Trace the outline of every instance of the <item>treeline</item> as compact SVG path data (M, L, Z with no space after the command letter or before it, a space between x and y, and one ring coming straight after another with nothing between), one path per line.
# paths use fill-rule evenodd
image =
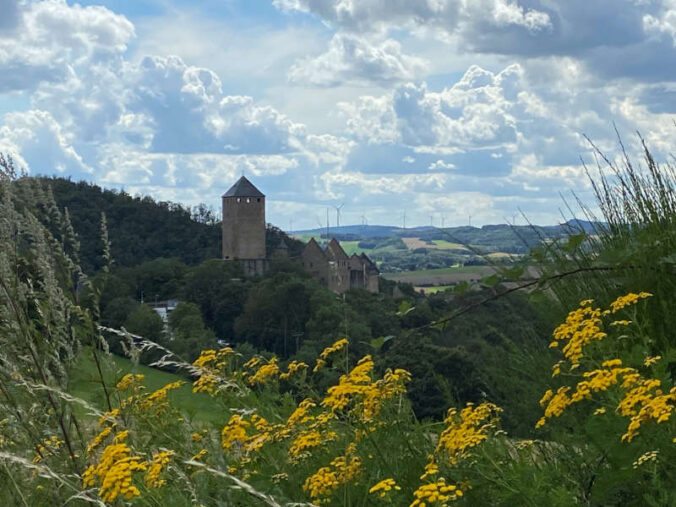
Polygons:
M208 259L221 258L221 226L216 211L202 204L190 209L180 204L166 201L157 201L149 196L133 196L123 191L105 189L90 183L55 177L49 178L37 178L49 194L47 200L51 199L60 210L68 210L70 221L79 238L80 244L79 258L82 269L87 273L95 273L105 264L101 256L100 235L100 220L102 212L106 215L111 251L116 264L120 266L133 266L158 258L176 258L188 265L196 265ZM280 230L269 225L268 242L272 249L279 244ZM19 183L24 193L42 192L29 182L35 178L27 178L26 184ZM287 238L292 255L297 254L302 245Z
M399 286L383 280L381 295L354 289L339 297L320 285L291 260L282 258L272 261L271 270L263 277L245 278L237 264L211 259L191 268L177 259L156 259L134 267L117 267L109 274L99 274L107 279L100 301L101 321L105 326L126 330L158 342L177 353L186 361L193 361L201 351L229 344L247 356L258 352L275 355L285 360L310 361L332 343L346 336L350 338L350 358L373 354L379 367L404 367L416 374L408 392L416 414L422 418L441 418L449 404L476 401L489 397L513 408L507 423L511 430L530 434L540 387L524 377L517 360L505 365L504 358L510 355L520 356L525 350L546 354L548 319L523 297L516 295L488 304L466 318L441 329L429 328L430 323L484 297L485 291L471 291L464 294L439 294L428 297L416 293L411 286ZM147 305L140 302L142 298L146 303L174 299L182 301L169 318L169 333L165 332L160 317ZM337 379L320 377L319 390Z

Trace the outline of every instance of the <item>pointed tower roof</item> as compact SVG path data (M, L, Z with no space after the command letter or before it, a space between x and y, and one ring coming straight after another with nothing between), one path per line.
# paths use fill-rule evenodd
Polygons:
M222 197L264 197L264 194L257 189L246 177L242 176Z

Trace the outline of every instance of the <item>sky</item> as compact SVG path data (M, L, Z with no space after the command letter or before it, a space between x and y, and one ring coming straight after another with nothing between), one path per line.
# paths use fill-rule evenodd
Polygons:
M617 129L631 155L639 153L639 131L660 161L670 157L676 132L676 0L122 0L73 2L64 0L0 0L0 152L9 153L31 174L57 175L191 206L201 203L220 209L220 196L243 174L267 195L267 221L287 230L325 226L327 208L332 226L341 205L340 224L403 225L404 214L408 225L478 225L510 222L556 224L573 192L592 206L593 193L582 164L596 165L589 138L612 159L618 155Z

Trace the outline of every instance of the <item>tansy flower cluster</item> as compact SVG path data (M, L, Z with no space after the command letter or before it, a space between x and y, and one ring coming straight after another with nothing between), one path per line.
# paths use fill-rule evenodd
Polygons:
M252 377L251 375L248 379L249 384L253 386L258 385L262 385L266 383L271 379L276 378L279 374L279 367L277 363L277 359L273 356L266 364L262 364Z
M307 478L303 485L303 488L313 500L321 502L324 497L328 497L342 485L352 481L361 471L362 463L360 458L353 455L355 451L354 443L348 447L347 453L332 460L329 466L320 468L316 473Z
M129 500L141 493L132 483L132 472L144 471L148 468L146 464L139 456L131 456L131 449L125 442L128 436L128 431L123 431L116 435L112 444L107 446L100 457L97 464L91 466L82 474L83 487L87 488L100 485L99 495L104 502L112 503L120 495Z
M377 483L369 489L369 494L378 494L379 497L382 498L386 497L390 491L395 490L401 490L401 487L397 485L396 481L391 478L387 478Z
M641 426L652 420L659 424L666 422L671 418L676 406L676 388L672 388L666 394L661 388L661 380L646 378L635 368L623 366L622 360L618 358L603 361L600 367L584 373L573 391L570 386L562 386L555 392L548 390L539 402L545 408L544 415L535 425L540 428L548 419L562 415L566 408L572 404L591 399L595 393L602 393L612 388L620 391L621 398L615 409L616 413L630 418L627 430L621 437L623 441L631 442L637 435ZM583 348L593 339L598 339L602 316L611 315L652 295L643 291L637 294L631 293L618 298L610 305L610 309L603 312L599 309L591 310L591 300L581 302L581 308L570 313L565 323L558 327L554 334L557 346L560 340L570 340L562 352L575 368L583 356ZM647 356L643 362L643 366L650 367L662 358L658 356ZM610 326L628 326L630 321L614 321ZM594 416L606 413L605 407L594 410ZM562 361L555 365L555 373L560 370Z
M444 422L448 425L442 432L437 443L436 454L446 456L451 464L455 465L460 460L469 456L468 450L478 445L488 438L490 431L495 430L498 419L497 415L503 410L491 403L482 403L476 407L470 403L459 412L454 408L450 409Z
M349 343L347 339L343 338L338 340L333 344L331 346L324 349L317 360L315 365L313 369L314 374L328 364L330 358L337 353L347 348Z
M424 507L434 505L443 505L450 501L455 500L463 496L463 492L458 486L446 483L445 479L441 478L435 482L422 485L413 493L415 498L409 507Z
M288 380L292 377L300 374L308 369L308 365L303 362L294 360L289 364L286 372L280 374L280 379L284 380Z

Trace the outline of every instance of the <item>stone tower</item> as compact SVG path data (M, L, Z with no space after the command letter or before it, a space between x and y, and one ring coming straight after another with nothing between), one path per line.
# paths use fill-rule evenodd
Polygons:
M260 275L264 273L267 266L265 237L266 231L265 208L265 196L249 180L242 176L222 197L222 255L224 260L238 260L242 263L245 274L250 275Z

